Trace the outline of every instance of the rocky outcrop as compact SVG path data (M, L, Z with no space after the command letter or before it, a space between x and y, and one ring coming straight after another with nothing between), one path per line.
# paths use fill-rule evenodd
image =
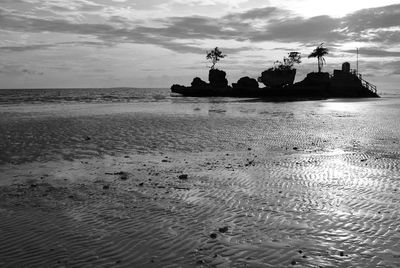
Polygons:
M194 78L192 82L190 87L186 87L181 85L174 84L171 88L172 93L177 93L189 96L224 96L232 94L232 87L229 86L226 77L226 72L216 69L211 69L209 72L209 84L198 77Z
M272 68L262 72L261 76L257 80L262 83L267 87L273 88L276 87L282 87L288 85L292 85L294 82L295 77L296 73L296 69L281 70Z
M226 72L223 71L218 69L211 69L209 72L209 82L212 87L222 88L224 87L228 87L228 82L226 78Z
M191 85L194 88L199 88L197 89L205 88L209 86L209 84L201 79L202 78L196 77L195 77L192 82Z
M246 76L239 79L237 83L233 83L232 85L233 89L238 90L255 90L259 89L259 85L256 79L250 78Z
M321 99L336 97L379 97L376 92L376 87L368 83L360 77L348 71L345 70L335 71L333 76L328 73L321 72L317 73L309 73L304 80L293 84L295 70L278 70L270 69L263 72L258 81L268 86L260 89L257 80L246 76L241 78L230 87L226 78L226 74L223 70L213 69L209 70L209 84L198 77L194 78L190 87L175 85L171 87L171 92L181 94L185 96L208 97L215 96L268 98L282 100Z

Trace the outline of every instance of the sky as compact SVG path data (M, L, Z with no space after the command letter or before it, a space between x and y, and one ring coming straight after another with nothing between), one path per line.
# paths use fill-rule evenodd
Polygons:
M310 0L92 0L0 0L0 88L59 88L82 87L168 87L175 83L189 85L192 79L197 76L206 80L211 63L206 60L206 52L218 46L227 57L218 62L216 67L225 70L230 83L235 82L242 76L256 78L265 70L292 51L302 52L302 63L297 66L297 80L303 79L307 72L317 71L317 59L307 57L318 44L323 43L329 50L323 70L329 72L341 68L342 62L347 61L356 69L356 48L359 48L359 71L369 81L377 85L379 89L399 90L400 76L400 2L387 0L359 1L338 0L332 1Z

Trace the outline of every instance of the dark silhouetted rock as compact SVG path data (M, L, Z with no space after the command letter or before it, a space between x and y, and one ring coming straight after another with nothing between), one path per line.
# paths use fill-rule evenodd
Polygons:
M325 72L318 73L314 72L312 73L308 73L306 77L302 82L303 85L310 86L322 86L326 87L330 86L330 82L331 82L329 73Z
M192 88L196 88L200 89L202 88L206 88L208 87L208 83L204 81L198 77L195 77L192 82L191 84Z
M173 92L177 92L179 93L183 91L184 92L187 87L181 85L175 84L171 86L171 91Z
M255 89L259 89L259 85L256 79L251 78L246 76L239 79L237 83L233 83L232 86L235 89L241 89L248 90Z
M111 187L108 185L104 185L103 188L105 190L107 190Z
M228 82L226 78L226 72L216 69L211 69L209 72L209 82L212 87L228 87Z
M217 234L215 233L211 233L210 236L212 239L216 239L217 238Z

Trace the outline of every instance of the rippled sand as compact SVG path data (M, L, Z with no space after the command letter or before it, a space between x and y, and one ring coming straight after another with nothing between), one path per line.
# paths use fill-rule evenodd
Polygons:
M15 107L2 107L1 132L1 154L0 222L0 267L343 267L400 267L400 132L396 116L400 110L397 102L383 100L368 102L228 103L190 103L186 102L136 105L23 106L27 110L16 113Z

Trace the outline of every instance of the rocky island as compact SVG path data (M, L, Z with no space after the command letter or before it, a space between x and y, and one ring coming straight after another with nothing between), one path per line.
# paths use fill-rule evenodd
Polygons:
M323 56L328 54L328 50L321 44L308 56L318 58L318 72L308 73L306 77L300 82L294 83L296 70L293 66L300 63L300 52L290 52L288 57L284 57L283 62L277 61L274 67L268 69L262 72L258 80L246 76L241 78L230 86L226 78L226 72L215 68L215 65L220 59L225 57L217 47L207 54L207 58L212 60L213 64L209 70L208 83L198 77L194 78L190 87L174 84L171 88L171 92L185 96L206 97L216 96L233 97L249 97L279 99L315 99L338 98L379 98L377 91L376 86L366 81L358 71L350 68L350 63L346 62L342 64L342 70L334 70L333 74L321 71L323 65L325 61ZM260 87L259 82L263 83L266 87Z

